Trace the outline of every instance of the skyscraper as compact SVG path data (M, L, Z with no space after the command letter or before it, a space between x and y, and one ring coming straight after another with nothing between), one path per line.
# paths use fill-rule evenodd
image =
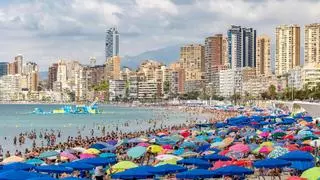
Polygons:
M119 56L119 33L116 27L115 27L108 29L106 32L105 49L105 58L106 60L111 57L115 56Z
M275 71L277 76L279 76L286 75L290 69L300 65L300 27L297 25L281 25L276 28L276 50L275 67Z
M239 26L232 25L230 29L229 29L227 33L228 35L228 56L229 64L232 68L241 67L255 67L256 65L256 32L257 31L252 28L243 28Z
M267 76L271 74L271 61L270 42L270 37L266 35L262 35L257 37L257 43L256 62L256 74L259 75L265 75Z
M227 58L225 53L226 45L225 40L222 34L217 34L211 37L207 37L205 40L205 64L206 74L206 78L210 83L212 80L212 74L220 70L224 66L226 62L226 58Z
M310 24L305 26L305 34L304 45L305 43L304 50L305 64L311 63L315 63L320 64L320 24L318 23L314 23L316 24Z
M58 65L59 64L55 63L53 64L49 67L48 74L48 88L49 90L53 90L53 84L56 80L57 82L57 77Z
M18 74L22 74L23 72L23 56L21 55L19 55L15 57L15 62L14 60L15 66L15 68L16 72L14 73Z
M105 69L105 75L106 73L105 78L108 80L119 80L120 78L120 57L118 56L112 56L114 57L109 57L106 62Z
M10 63L6 62L0 62L0 77L8 74L8 64Z

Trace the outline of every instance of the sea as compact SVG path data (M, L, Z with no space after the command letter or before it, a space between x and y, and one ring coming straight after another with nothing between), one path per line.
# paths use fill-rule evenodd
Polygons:
M66 140L68 136L76 136L80 134L83 136L90 136L93 129L94 136L102 136L101 128L105 126L106 132L118 130L125 132L144 130L155 127L158 128L176 124L180 124L192 119L197 118L195 115L191 115L183 111L168 109L161 107L131 107L112 105L99 105L99 109L103 110L101 114L52 114L40 115L32 113L35 108L40 108L46 111L51 111L62 107L64 105L32 104L0 104L0 147L4 152L8 151L13 152L17 150L24 152L24 148L32 148L32 141L27 138L25 144L21 145L13 145L13 140L16 135L17 139L20 133L28 133L35 130L38 137L40 133L55 131L53 132L61 131L61 137L57 139L57 142L61 142ZM42 146L47 144L47 142L43 142L43 139L37 138L36 141L36 146ZM125 122L129 124L129 126L124 126Z

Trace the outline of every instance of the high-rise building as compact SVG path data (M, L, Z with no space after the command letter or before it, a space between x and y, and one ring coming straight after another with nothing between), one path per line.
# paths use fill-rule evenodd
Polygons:
M205 52L204 50L204 46L200 44L190 44L192 45L187 45L180 48L180 61L181 69L182 67L185 71L185 75L186 81L191 80L200 80L204 79L205 67L205 60L204 56Z
M117 28L116 27L112 27L114 28L111 28L106 31L105 48L105 56L106 60L111 57L115 56L119 56L119 33Z
M106 72L105 78L108 80L119 80L120 78L120 57L118 56L112 56L114 57L109 57L106 62L105 67L105 74Z
M221 69L224 69L221 67L225 66L227 56L226 55L226 41L222 34L217 34L211 37L207 37L205 40L205 60L206 78L208 82L212 82L212 77L213 73L217 72Z
M0 77L3 76L7 75L8 73L8 67L9 63L7 62L0 62Z
M49 90L53 90L53 85L56 80L57 82L57 77L58 65L59 64L55 63L53 64L49 67L48 74L48 88Z
M304 48L304 56L305 64L311 63L315 63L320 64L320 23L316 23L314 24L310 24L305 26Z
M94 57L90 57L89 62L90 60L90 67L92 67L96 66L96 58Z
M19 55L15 57L15 62L14 60L15 66L15 70L16 70L15 74L22 74L23 72L23 56L21 55Z
M31 91L38 91L39 80L39 76L38 71L33 71L27 76L30 81L29 83L28 81L28 89Z
M10 63L8 65L8 74L11 75L15 75L17 71L16 70L16 63L14 62Z
M275 67L275 71L277 76L281 76L287 74L289 70L295 67L300 65L300 27L297 25L281 25L276 28L276 50Z
M267 76L271 74L271 60L270 41L270 37L266 35L262 35L257 37L257 43L256 62L256 71L257 75L265 75Z
M239 26L232 25L230 29L228 31L228 56L229 64L232 68L243 67L255 67L256 65L256 32L257 31L252 28L243 28Z

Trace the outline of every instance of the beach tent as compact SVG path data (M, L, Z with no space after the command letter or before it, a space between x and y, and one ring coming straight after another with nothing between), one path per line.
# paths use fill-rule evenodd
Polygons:
M229 165L231 166L227 166L219 168L213 171L215 173L218 175L225 176L227 176L232 175L230 176L237 175L247 175L255 173L251 170L247 168L242 167L233 165Z
M94 169L94 166L89 164L79 162L75 161L76 162L64 163L60 164L60 165L65 167L69 167L75 170L90 170Z
M212 171L207 170L203 169L194 169L192 170L183 172L176 174L176 178L183 179L198 179L202 178L200 179L209 178L216 178L220 176L218 175Z
M289 166L292 164L288 161L279 159L263 159L265 160L260 160L253 163L253 166L257 168L279 168Z
M188 159L184 159L177 161L177 164L189 165L193 165L202 167L206 167L208 168L212 166L212 164L207 161L204 160L199 158L186 158Z
M16 163L11 163L3 166L3 169L6 170L30 170L36 166L30 164L19 162L14 162Z
M149 172L160 175L163 175L175 173L186 171L187 171L187 168L181 166L169 164L164 164L166 165L162 165L158 166L151 170Z
M39 166L34 169L39 172L54 173L69 173L73 172L73 169L68 167L66 167L59 165L48 165L44 166Z

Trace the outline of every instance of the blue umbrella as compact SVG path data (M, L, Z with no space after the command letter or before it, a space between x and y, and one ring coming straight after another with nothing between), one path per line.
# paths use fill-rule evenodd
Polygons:
M192 165L200 166L211 167L212 164L202 159L198 158L187 158L189 159L184 159L177 161L177 164Z
M144 168L136 167L138 168L129 169L125 171L117 173L113 175L112 176L113 179L142 179L153 178L154 174L148 172L149 168Z
M68 167L66 167L59 165L49 165L45 166L39 166L34 169L39 172L54 173L69 173L73 172L73 169Z
M292 165L290 167L294 169L302 171L306 170L315 166L315 165L314 161L291 161Z
M209 144L205 144L201 146L199 146L196 150L196 152L203 152L210 148L211 145Z
M33 166L35 165L27 164L28 163L14 162L16 163L11 163L3 166L3 169L6 170L29 170L35 167Z
M56 180L56 179L49 176L45 177L35 177L27 179L28 180Z
M253 163L253 166L257 168L279 168L289 166L291 165L291 162L285 160L277 159L265 159L263 160L257 161Z
M90 180L85 178L69 177L65 177L67 178L62 178L60 179L67 180Z
M180 147L187 148L195 148L196 146L196 144L194 142L187 141L183 142L180 146Z
M93 144L88 148L92 148L100 150L101 149L105 148L106 146L102 144L96 143L97 144Z
M1 172L0 175L0 179L3 180L18 180L31 178L36 177L40 177L44 175L38 173L32 172L23 171L19 170L18 171L12 170L8 170L10 171Z
M219 175L223 176L230 175L246 175L255 173L251 170L247 168L242 167L233 165L229 165L231 166L227 166L220 168L219 168L213 171L214 172Z
M171 154L176 155L178 156L183 154L184 153L184 149L182 148L179 149L172 152L174 153Z
M167 164L163 165L158 166L148 172L160 175L163 175L175 173L182 172L187 170L187 168L180 166L176 165Z
M314 159L314 157L310 154L312 153L301 151L292 151L290 152L285 154L277 158L289 161L313 161Z
M194 169L189 171L183 172L176 174L176 178L185 179L191 179L208 178L216 178L220 176L218 175L213 171L211 171L203 169Z
M89 164L79 162L75 161L76 162L67 163L63 163L59 165L66 167L69 167L75 170L90 170L94 169L94 166Z
M223 161L227 161L232 159L230 158L229 157L217 154L208 154L210 155L206 155L201 158L212 161L219 161L217 160Z
M116 155L113 153L102 153L98 156L100 157L105 158L116 158Z
M99 157L95 158L89 158L77 161L75 162L79 162L89 164L96 166L104 166L109 164L113 164L116 163L116 159L114 158L104 158Z
M25 161L25 163L35 165L39 165L45 163L43 160L36 158L32 159L30 159Z
M128 157L135 158L133 159L138 158L139 158L143 156L145 153L147 149L146 147L139 146L135 146L137 147L130 148L127 152Z

